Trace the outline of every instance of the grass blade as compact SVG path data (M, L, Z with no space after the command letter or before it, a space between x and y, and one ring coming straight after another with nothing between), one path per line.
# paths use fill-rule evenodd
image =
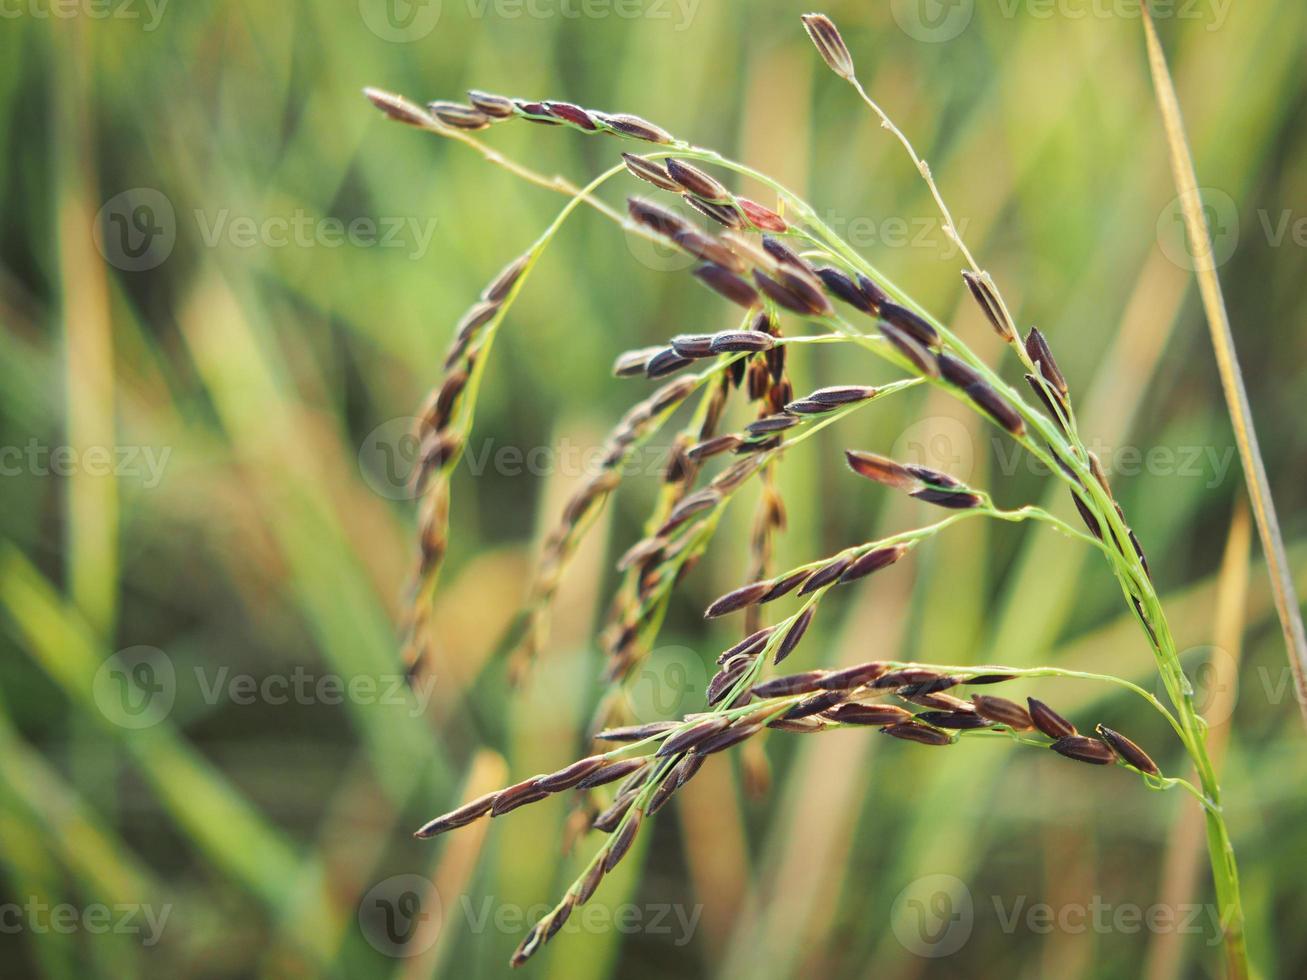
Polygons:
M1212 244L1202 210L1194 164L1185 133L1176 91L1147 3L1140 4L1150 67L1168 144L1174 180L1181 204L1187 233L1195 248L1195 273L1211 336L1222 385L1245 474L1255 519L1267 560L1276 607L1284 635L1299 704L1307 724L1307 640L1273 502L1238 361L1228 315L1212 255Z

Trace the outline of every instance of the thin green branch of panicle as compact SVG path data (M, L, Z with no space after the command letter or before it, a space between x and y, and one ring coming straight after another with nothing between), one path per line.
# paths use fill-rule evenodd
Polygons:
M610 439L609 467L574 496L546 545L527 612L526 650L533 656L544 646L548 606L568 559L621 479L620 464L658 430L694 390L705 389L698 409L679 437L645 538L624 555L626 577L610 620L610 687L598 716L607 724L622 683L658 634L673 586L709 543L734 492L800 442L880 395L928 382L984 415L1066 483L1089 535L1037 507L997 510L988 495L938 472L858 451L847 454L854 472L956 513L930 525L856 546L729 592L708 607L709 617L747 609L750 623L762 620L758 607L792 593L803 600L795 611L723 652L706 696L708 712L653 726L631 743L476 800L429 823L418 836L432 836L488 814L495 816L567 788L588 795L612 781L625 780L592 827L612 835L554 909L534 926L513 959L519 964L549 939L628 849L645 815L655 813L709 755L770 729L798 732L875 724L893 737L930 745L952 744L964 736L1007 736L1024 745L1044 745L1081 762L1134 767L1151 789L1185 788L1203 804L1231 975L1248 975L1237 874L1205 735L1147 564L1097 460L1081 439L1067 384L1042 334L1032 328L1023 341L998 286L965 245L927 163L858 81L851 56L833 23L821 15L806 15L803 24L827 64L849 83L904 149L928 188L967 264L964 283L995 330L1015 353L1036 400L1031 404L949 330L833 232L804 199L759 171L675 138L648 121L559 102L537 102L473 92L470 105L436 102L423 109L400 97L369 89L371 101L396 120L460 141L515 175L570 199L533 248L489 285L458 331L445 378L422 417L421 559L408 648L420 653L448 525L449 473L466 439L489 346L524 280L563 222L584 203L629 231L680 249L703 262L694 272L703 283L749 311L744 330L673 338L669 346L624 356L617 373L672 374L701 357L716 358L706 370L661 389L629 414ZM1142 625L1174 711L1145 690L1120 678L1052 668L943 667L889 662L838 671L815 671L764 680L768 665L782 662L799 644L827 591L893 564L917 543L972 515L1007 521L1037 520L1104 553L1126 600ZM964 703L945 688L1041 676L1073 677L1123 685L1164 716L1194 762L1199 785L1163 774L1141 748L1109 728L1087 737L1039 701L1022 706L981 694ZM490 149L471 133L510 118L646 143L584 187L542 175ZM838 390L851 404L828 405L833 389L794 399L784 369L784 349L806 343L853 343L910 376L877 389ZM678 198L727 230L717 237L651 202L632 197L626 218L594 194L623 170ZM741 433L717 437L714 425L746 374L761 415ZM757 181L776 195L777 210L735 194L689 160ZM694 490L703 460L725 450L744 457ZM778 325L783 314L828 332L784 338ZM871 318L872 334L835 309L828 294ZM889 694L924 711L868 702ZM637 748L654 748L643 761L626 757ZM1023 733L1038 729L1051 743Z

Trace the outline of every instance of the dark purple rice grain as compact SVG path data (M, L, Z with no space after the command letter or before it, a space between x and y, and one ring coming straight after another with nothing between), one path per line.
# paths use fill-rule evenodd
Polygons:
M950 509L972 509L983 505L984 499L978 494L971 491L961 490L942 490L931 487L926 487L921 489L909 492L912 497L932 504Z
M793 292L784 285L760 270L755 268L752 273L754 282L762 293L779 306L787 310L803 315L807 315L814 312L805 298Z
M782 718L778 718L768 722L766 727L797 734L809 734L821 731L826 727L826 723L819 717L810 717L801 719L793 720Z
M628 213L634 222L668 238L673 238L677 234L691 228L683 218L668 210L639 197L630 197L628 201Z
M824 403L809 399L802 399L789 402L784 406L786 411L792 414L807 415L815 415L828 413L836 410L839 406Z
M631 377L645 374L647 364L651 357L666 349L662 347L651 347L623 352L618 356L614 362L612 370L614 375L618 377Z
M743 656L727 662L710 681L706 691L706 701L710 706L715 705L723 699L753 661L751 657Z
M917 714L916 718L923 722L940 728L956 730L968 730L988 727L991 723L985 718L975 713L944 711L927 711Z
M770 235L764 235L761 240L762 248L780 264L791 266L811 275L815 275L815 270L800 254L780 239Z
M694 275L703 283L730 301L746 308L751 308L757 305L759 301L758 293L745 279L723 267L712 263L706 263L694 269Z
M987 384L980 382L969 385L964 389L969 398L1004 428L1014 435L1019 437L1025 434L1025 423L1016 411L997 391Z
M677 353L674 348L668 347L660 351L648 360L645 366L645 375L652 380L667 376L692 364L692 360Z
M770 602L787 594L792 591L810 575L811 571L807 569L802 569L790 573L780 578L773 580L771 588L759 601L763 603Z
M541 788L537 783L537 779L534 777L504 789L496 796L490 812L492 818L500 816L522 806L539 800L549 795L549 791Z
M671 340L671 346L681 356L689 358L700 358L710 356L714 353L710 348L714 334L685 334L674 336Z
M518 282L526 268L531 258L529 253L518 258L504 267L492 282L483 290L482 299L487 302L496 303L501 302Z
M853 280L838 269L828 266L815 269L816 274L831 293L861 312L870 313L874 312L875 307L866 295Z
M876 283L864 274L859 273L856 278L860 289L871 305L873 313L879 310L885 303L890 301L887 293Z
M841 690L850 690L871 683L888 671L888 666L881 662L873 661L826 673L822 678L819 686L824 689Z
M731 230L741 230L745 227L745 223L739 212L731 205L708 201L687 193L682 196L686 203L705 216Z
M745 262L734 252L719 240L696 229L687 228L673 235L673 242L685 252L704 261L719 265L735 273L743 273L747 267Z
M898 561L907 550L904 545L896 545L874 549L862 555L853 561L843 572L840 577L840 584L849 583L893 564Z
M990 285L984 278L969 270L963 270L962 275L970 292L986 317L1000 337L1007 341L1016 339L1001 314L997 297L993 295Z
M983 383L981 376L971 367L946 351L938 355L937 359L940 375L946 380L961 388L966 388L970 385L977 383Z
M586 903L593 895L604 874L603 862L595 862L581 882L576 895L577 905Z
M646 767L646 759L636 758L609 763L585 777L577 784L577 788L582 789L594 788L629 776Z
M694 747L693 752L698 755L705 756L727 749L751 737L763 729L762 723L742 724L738 723L706 739Z
M873 481L899 490L910 491L917 488L917 479L908 468L893 460L875 453L853 450L845 450L846 462L854 472L863 477Z
M913 311L896 303L885 302L880 305L878 314L881 318L899 328L921 344L928 347L939 347L940 337L938 331L922 317Z
M1034 725L1029 713L1024 707L1010 700L999 697L979 695L972 695L972 700L976 713L994 722L1002 724L1016 731L1030 730Z
M414 836L421 839L427 839L468 824L489 813L499 792L491 792L475 799L455 809L428 822L415 832Z
M680 762L676 764L667 778L675 780L678 786L683 786L693 778L702 766L707 757L692 752L683 757Z
M813 392L806 398L823 404L836 405L842 405L866 400L876 395L877 389L870 386L850 385L826 387Z
M497 314L502 304L496 302L480 301L467 311L456 327L455 334L457 338L469 338Z
M711 344L711 348L714 353L749 352L767 351L775 347L775 339L769 334L754 330L743 331L723 331L714 335Z
M1027 698L1029 713L1033 724L1043 733L1050 738L1058 739L1078 735L1075 726L1043 702L1033 698Z
M1062 420L1062 416L1055 407L1051 400L1043 382L1033 374L1025 374L1024 377L1032 390L1040 400L1049 416L1066 435L1066 429ZM1054 454L1064 471L1068 469L1063 461ZM1074 476L1074 470L1069 475Z
M663 129L639 117L627 114L618 114L596 113L595 116L604 124L624 136L645 141L666 144L674 143L674 138Z
M598 130L598 125L588 112L581 107L570 103L549 101L543 104L548 113L554 117L577 126L584 130L592 132Z
M1065 378L1053 357L1045 337L1037 328L1031 327L1025 341L1025 346L1028 356L1039 368L1042 375L1065 400L1069 395L1069 388Z
M717 660L717 664L723 664L737 656L756 654L765 644L775 627L764 627L754 632L720 654Z
M761 699L807 693L824 689L823 682L827 676L827 672L820 670L811 670L804 672L772 678L756 685L752 689L753 694Z
M552 116L542 102L523 100L514 100L514 105L519 114L531 122L549 125L561 125L560 121Z
M845 703L825 713L824 717L843 724L875 726L892 725L910 720L912 716L909 711L896 705L879 704Z
M835 25L826 15L818 13L810 13L802 16L802 21L809 36L820 55L829 68L838 75L849 80L854 79L854 68L852 58L844 41Z
M666 163L667 172L680 188L700 198L710 202L725 202L734 199L729 191L718 181L702 170L690 164L675 158L668 158Z
M661 757L671 755L686 750L729 725L729 719L721 716L710 716L667 737L657 749L656 755Z
M538 787L550 793L559 792L574 787L583 779L604 765L605 760L598 756L591 756L580 760L554 773L539 777L536 781Z
M762 418L746 426L746 430L751 436L766 435L791 428L799 424L800 418L791 414L777 414Z
M492 120L489 116L474 107L455 102L443 101L433 101L427 105L428 111L444 124L459 129L473 131L484 129L489 126Z
M619 795L609 807L597 815L591 822L591 828L604 833L612 833L620 824L622 820L635 801L636 794Z
M838 556L822 567L816 570L808 577L798 592L799 596L807 595L837 580L851 564L854 559L850 556Z
M650 723L603 729L594 736L597 740L617 742L633 742L674 729L679 725L674 721L659 721Z
M895 692L901 696L909 699L921 697L950 689L962 683L962 678L956 676L935 674L933 678L903 685ZM906 670L904 674L910 674Z
M937 672L923 668L900 668L885 673L876 679L873 686L880 689L894 688L908 686L936 685L949 679Z
M742 441L737 435L728 434L707 440L691 447L687 452L688 457L696 462L736 448Z
M904 331L887 321L882 321L878 327L881 334L920 374L934 378L939 372L935 359L930 355L929 351Z
M714 601L705 612L705 618L716 618L755 604L768 592L771 586L767 580L748 584L723 595Z
M1068 735L1058 739L1050 745L1051 749L1068 758L1095 765L1107 765L1115 761L1116 755L1112 748L1099 739L1077 735Z
M772 664L780 664L791 654L801 640L809 626L815 613L815 606L808 606L789 628L778 646Z
M792 721L819 714L826 711L843 700L846 695L841 691L824 691L804 699L793 706L782 715L783 719Z
M951 744L953 737L944 732L929 726L913 721L906 721L887 726L879 730L896 738L917 742L921 744L938 746Z
M679 192L680 188L660 163L628 152L623 152L622 157L628 171L634 176L667 191Z
M680 783L669 774L658 786L650 797L645 811L649 816L657 813L670 799L673 794L679 787Z
M1160 775L1160 769L1147 753L1138 745L1130 739L1116 731L1100 724L1096 729L1099 734L1103 739L1126 763L1143 772L1152 775Z
M628 851L638 831L641 821L642 815L639 810L633 810L629 814L617 834L610 843L603 864L605 873L610 873Z
M514 114L513 101L506 97L476 90L469 90L467 94L472 105L486 115L498 119L502 119L510 117Z

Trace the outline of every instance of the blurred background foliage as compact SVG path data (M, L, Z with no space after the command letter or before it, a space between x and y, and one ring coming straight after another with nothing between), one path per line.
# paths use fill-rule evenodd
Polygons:
M631 477L579 559L561 599L551 650L521 691L509 691L497 656L541 534L584 471L577 460L649 386L608 376L615 354L686 331L723 329L735 316L679 267L583 207L556 238L506 323L483 389L472 451L489 462L455 478L452 552L440 591L436 657L427 686L397 699L397 628L413 554L407 425L439 370L453 324L496 270L525 247L564 203L449 143L384 122L359 94L370 83L425 100L478 88L636 113L798 188L876 264L986 353L1001 353L965 294L925 190L895 145L810 50L794 6L781 0L448 0L409 4L21 0L1 20L0 443L5 449L0 516L0 866L7 909L0 941L6 976L498 976L526 926L566 885L593 844L560 853L567 802L556 798L428 844L409 839L413 827L463 798L575 758L599 690L595 626L657 486L652 465ZM1301 975L1307 961L1302 731L1204 325L1188 271L1137 20L1126 3L913 4L832 2L868 86L930 161L969 243L1004 286L1020 321L1047 332L1146 550L1220 745L1255 960L1268 975ZM1212 901L1191 799L1146 791L1137 779L987 742L934 751L859 731L771 738L743 778L738 757L717 757L656 821L583 918L527 968L550 977L1209 976L1219 969L1212 928L1096 928L1091 906L1176 909ZM1307 7L1193 0L1160 15L1208 203L1237 341L1298 581L1306 579L1307 276ZM1082 548L1040 529L967 522L873 582L834 596L792 663L797 669L877 657L1091 667L1154 684L1151 660L1106 569ZM778 542L778 568L933 517L922 507L855 480L839 464L844 445L912 455L992 488L1001 503L1068 502L953 401L917 391L861 413L793 451L779 473L790 526ZM654 661L693 673L736 637L698 614L709 599L743 580L756 487L732 507L713 547L675 599ZM1180 747L1137 701L1091 685L1046 681L1029 688L1079 721L1122 728L1178 772ZM542 171L582 179L612 164L616 142L514 123L485 139ZM153 677L172 676L167 717L124 726L105 670L142 646ZM796 388L888 379L880 363L814 347L792 358ZM425 902L403 949L390 946L384 906L411 891ZM921 943L942 894L956 952ZM1023 911L1041 903L1091 914L1042 930ZM662 706L680 714L700 707L697 685ZM615 204L635 189L622 177L603 192ZM39 909L71 908L63 929ZM86 913L116 909L107 932Z

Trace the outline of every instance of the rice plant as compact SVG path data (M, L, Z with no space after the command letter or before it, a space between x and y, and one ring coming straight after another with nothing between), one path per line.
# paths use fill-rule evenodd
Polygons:
M450 530L451 479L472 427L478 391L497 334L557 229L582 206L593 208L628 232L677 249L698 261L692 275L737 309L717 332L672 336L665 345L625 353L613 367L618 378L671 379L631 408L610 433L601 467L565 505L540 555L509 673L519 682L547 650L550 607L571 555L623 478L623 461L685 410L644 535L619 561L620 583L600 639L608 663L591 753L557 772L536 775L464 803L417 830L425 839L566 791L603 841L556 906L530 929L511 960L519 966L555 935L627 853L639 832L711 755L774 732L804 736L857 726L930 748L975 738L1008 739L1016 747L1049 749L1070 760L1125 770L1152 790L1182 790L1202 809L1230 976L1248 976L1238 874L1205 732L1145 555L1099 461L1080 434L1070 386L1039 329L1021 329L997 283L967 247L926 161L859 82L852 56L832 21L810 13L803 24L828 68L845 80L918 169L964 262L964 285L1025 376L1025 395L823 222L816 207L762 172L679 138L638 116L473 91L467 103L439 101L423 106L395 94L368 89L370 101L394 120L471 146L490 162L569 199L550 226L488 285L457 327L441 378L419 416L419 555L405 649L410 671L422 671L432 627L432 601ZM830 591L884 574L912 550L958 523L974 519L1040 523L1101 555L1152 656L1169 704L1120 676L1063 669L872 660L849 667L782 673L774 670L798 647ZM789 449L848 417L925 384L971 408L1064 483L1084 530L1035 505L1000 509L987 491L940 471L850 446L845 456L852 475L942 509L946 516L907 531L859 542L783 571L771 572L771 540L784 523L784 506L771 481ZM740 615L742 640L720 653L700 712L643 725L623 716L622 692L655 642L673 590L707 548L738 490L752 483L764 488L748 559L751 579L706 606L708 618ZM1194 765L1194 778L1162 772L1150 754L1125 735L1085 719L1085 730L1024 690L1036 678L1056 676L1118 687L1164 718ZM623 140L634 146L583 188L542 174L493 150L476 133L519 121ZM813 345L836 345L887 363L903 376L883 385L858 382L796 393L786 368ZM651 197L631 196L624 215L595 195L600 186L619 178L637 178ZM730 174L760 183L775 199L761 203L731 191ZM738 431L722 431L727 408L744 403L756 418ZM665 205L684 203L708 223L690 221ZM768 626L764 614L772 602L788 609ZM1021 700L988 692L1020 688Z

